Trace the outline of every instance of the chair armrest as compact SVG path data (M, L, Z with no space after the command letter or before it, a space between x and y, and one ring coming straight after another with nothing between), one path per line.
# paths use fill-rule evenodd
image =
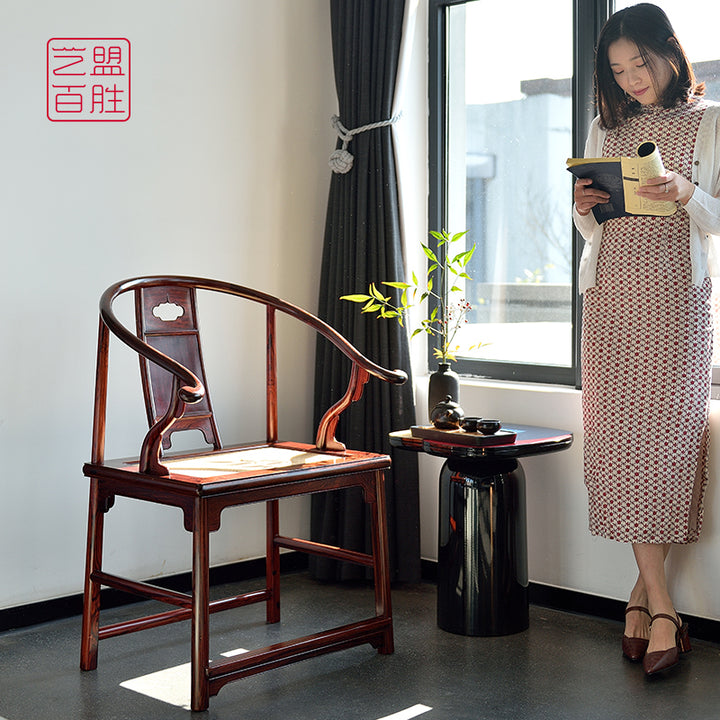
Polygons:
M315 444L318 449L344 451L346 447L335 438L335 432L341 413L354 402L361 398L365 384L370 375L393 384L402 384L408 380L407 372L398 369L391 370L378 365L366 357L336 330L322 320L299 307L270 295L234 285L233 292L248 297L245 293L251 293L251 297L297 319L311 327L328 340L353 363L348 387L343 397L325 412L318 425ZM214 282L210 281L209 289L217 289Z
M275 297L263 293L238 286L234 286L236 293L247 297L251 297L297 319L311 327L328 340L353 362L369 374L387 382L395 384L403 384L409 378L406 372L399 369L391 370L378 365L366 357L341 334L327 323L299 307ZM211 289L215 289L213 283L205 286Z
M346 446L335 438L335 432L341 413L353 403L361 398L365 385L371 374L380 379L395 384L402 384L408 380L407 373L401 370L388 370L377 365L358 352L345 338L335 331L328 327L336 337L330 337L320 328L316 328L352 361L351 373L347 389L343 397L327 410L319 422L316 437L316 446L321 450L329 450L344 451Z

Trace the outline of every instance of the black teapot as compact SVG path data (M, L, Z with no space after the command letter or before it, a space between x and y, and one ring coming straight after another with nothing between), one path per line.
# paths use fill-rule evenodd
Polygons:
M454 402L451 395L447 395L445 399L435 405L430 414L430 418L434 426L439 429L446 430L458 429L464 417L464 412L458 403Z

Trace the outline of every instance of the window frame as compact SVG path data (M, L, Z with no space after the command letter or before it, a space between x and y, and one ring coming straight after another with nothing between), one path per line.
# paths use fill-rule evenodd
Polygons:
M428 0L428 55L429 59L428 78L429 110L428 126L429 176L428 221L430 228L445 228L447 221L447 135L445 129L447 125L447 7L468 4L476 0ZM593 94L593 70L595 42L602 26L612 12L612 0L573 0L572 148L574 156L582 156L585 142L595 110L592 104L578 102L578 98L591 98ZM572 272L571 305L572 358L570 367L512 362L501 362L459 357L453 368L460 374L503 380L570 385L580 388L580 334L582 303L577 287L577 265L584 240L573 226L572 231ZM428 358L432 365L434 345L430 342L428 350ZM573 202L570 194L568 202Z

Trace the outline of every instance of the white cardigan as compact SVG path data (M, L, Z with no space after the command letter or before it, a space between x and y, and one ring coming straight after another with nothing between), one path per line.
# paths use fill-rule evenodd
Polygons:
M690 216L690 248L693 285L701 285L705 277L720 275L720 265L712 250L713 241L720 233L720 104L704 101L708 106L705 110L698 129L694 152L691 179L696 186L694 193L684 208ZM582 217L574 206L573 215L575 225L585 240L579 268L579 289L581 293L595 285L597 264L603 231L602 225L597 223L592 212ZM600 127L598 116L592 122L585 148L585 157L601 157L606 131Z

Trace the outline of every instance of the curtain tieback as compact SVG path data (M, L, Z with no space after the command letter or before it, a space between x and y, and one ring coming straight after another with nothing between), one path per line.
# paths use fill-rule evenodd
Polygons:
M399 113L390 119L368 124L349 130L341 123L339 116L333 115L331 121L332 125L338 136L342 141L342 148L334 150L330 156L328 164L333 172L343 174L349 172L353 165L354 157L347 149L349 143L355 135L369 130L392 125L400 119L402 113Z

